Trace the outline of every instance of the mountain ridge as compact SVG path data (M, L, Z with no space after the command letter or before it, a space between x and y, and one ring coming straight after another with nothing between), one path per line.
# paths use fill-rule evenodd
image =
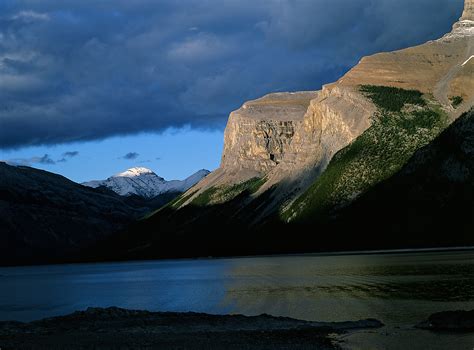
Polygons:
M441 38L424 44L392 52L380 53L362 58L358 64L336 82L323 86L321 91L311 92L312 96L305 92L269 94L260 99L244 103L240 109L231 113L225 132L225 142L221 165L193 189L193 195L180 206L184 206L212 187L230 186L247 181L254 177L265 177L267 180L255 195L261 195L274 186L280 188L274 197L274 203L268 207L270 211L294 200L323 172L334 155L352 142L370 127L377 108L360 90L360 86L369 85L394 87L409 90L418 90L437 103L444 112L448 114L451 123L474 104L474 81L473 77L474 60L468 60L474 53L474 22L468 19L473 16L472 0L466 0L463 15L453 26L453 30ZM289 100L294 105L301 104L299 94L305 94L304 108L295 113L288 113ZM461 102L455 106L451 102L455 100Z

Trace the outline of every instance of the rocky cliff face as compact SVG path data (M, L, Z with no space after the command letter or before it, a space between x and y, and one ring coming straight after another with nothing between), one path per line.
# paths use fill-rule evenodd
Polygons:
M334 154L348 144L370 126L370 118L375 111L374 106L361 95L357 89L334 86L325 86L316 99L312 100L305 114L302 124L296 131L291 144L281 163L266 175L267 181L262 187L257 194L261 194L276 185L282 184L274 204L291 200L323 171Z
M246 169L262 175L267 173L281 163L286 154L292 151L290 146L296 131L302 123L306 112L311 100L318 95L314 92L299 92L297 93L279 93L271 94L257 100L245 103L239 110L231 113L225 133L225 139L221 167L228 170L235 169Z
M474 53L474 21L460 21L454 25L453 31L438 40L429 42L419 46L389 53L382 53L363 58L360 63L341 79L338 83L345 86L354 86L366 84L392 86L407 89L415 89L434 96L438 101L445 105L448 111L455 117L460 116L460 111L450 108L450 98L461 96L467 105L471 105L474 97L474 91L471 78L465 85L461 80L465 77L472 76L472 66L467 61Z
M468 21L474 21L474 0L465 0L465 6L464 11L461 18L461 21L465 20Z
M465 9L460 21L453 26L453 30L442 38L419 46L389 53L382 53L363 58L360 63L337 82L323 87L322 91L306 93L286 93L272 94L257 100L245 103L239 110L231 113L225 134L225 144L221 167L192 190L195 197L212 187L239 183L254 177L264 177L267 181L256 194L256 196L275 186L280 187L275 199L276 204L289 202L304 190L325 168L335 153L349 144L370 127L376 108L359 90L362 85L387 86L418 90L433 98L454 120L474 104L474 56L474 41L473 0L466 0ZM452 101L457 101L456 107Z
M311 101L318 97L319 92L310 92L282 93L270 94L256 100L247 102L238 110L231 113L225 132L224 141L224 149L220 167L209 175L198 184L189 190L185 197L189 198L181 204L186 205L206 191L214 187L229 186L241 183L256 177L261 178L266 176L288 162L288 159L297 159L299 150L291 145L294 138L302 139L298 131L303 125Z

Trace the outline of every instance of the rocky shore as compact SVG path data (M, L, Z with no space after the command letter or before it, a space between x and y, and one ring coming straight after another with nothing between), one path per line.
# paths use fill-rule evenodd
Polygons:
M128 310L112 307L110 308L91 308L65 316L50 318L28 323L14 322L0 322L0 346L1 350L12 349L224 349L340 349L339 345L330 335L363 329L378 328L384 326L380 321L372 319L350 322L327 323L323 322L310 322L287 318L264 315L250 317L239 315L214 315L195 313L168 313Z

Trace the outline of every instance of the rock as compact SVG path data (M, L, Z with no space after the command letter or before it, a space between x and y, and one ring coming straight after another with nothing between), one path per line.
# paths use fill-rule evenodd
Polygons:
M314 92L300 92L298 93L277 93L268 95L256 100L245 103L240 109L231 113L225 133L224 142L224 149L222 158L221 167L229 171L243 169L252 170L261 174L265 174L278 165L290 149L291 142L297 129L301 125L311 100L318 95Z
M474 331L474 310L469 311L449 311L436 313L429 316L428 320L422 322L415 327L428 330L437 331Z
M460 20L465 20L474 21L474 0L465 0L465 4L464 11Z
M229 186L241 183L255 177L271 177L271 174L283 174L283 168L291 170L296 168L290 164L304 157L299 148L292 146L294 138L298 139L297 143L307 136L300 133L307 118L306 115L311 102L320 95L315 92L298 92L296 93L280 93L270 94L256 100L247 102L238 110L231 113L225 132L224 141L224 149L220 167L185 194L190 200L183 202L182 206L189 204L195 198L210 188L222 186ZM315 158L318 154L311 154ZM310 148L307 152L312 153Z
M301 125L296 131L291 143L280 164L267 174L267 182L260 190L258 194L262 194L271 187L289 183L289 186L280 186L278 194L275 200L276 204L287 198L292 198L298 195L300 191L295 191L295 188L305 189L326 167L329 161L338 150L342 149L367 129L370 125L370 118L375 112L374 106L354 88L341 86L337 84L332 84L323 87L317 98L312 100L307 110Z

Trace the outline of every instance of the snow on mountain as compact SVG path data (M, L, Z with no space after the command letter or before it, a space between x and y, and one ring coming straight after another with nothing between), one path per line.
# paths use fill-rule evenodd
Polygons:
M139 176L144 175L156 175L153 171L147 168L141 167L135 167L129 169L124 172L123 172L113 176L116 177L130 177L130 178Z
M136 195L147 198L152 198L164 193L171 192L184 192L193 186L210 173L208 170L200 170L194 174L183 180L177 180L167 181L163 178L159 176L150 169L142 167L135 167L110 177L105 180L92 181L83 183L84 186L96 188L102 186L106 187L119 194L125 196Z

